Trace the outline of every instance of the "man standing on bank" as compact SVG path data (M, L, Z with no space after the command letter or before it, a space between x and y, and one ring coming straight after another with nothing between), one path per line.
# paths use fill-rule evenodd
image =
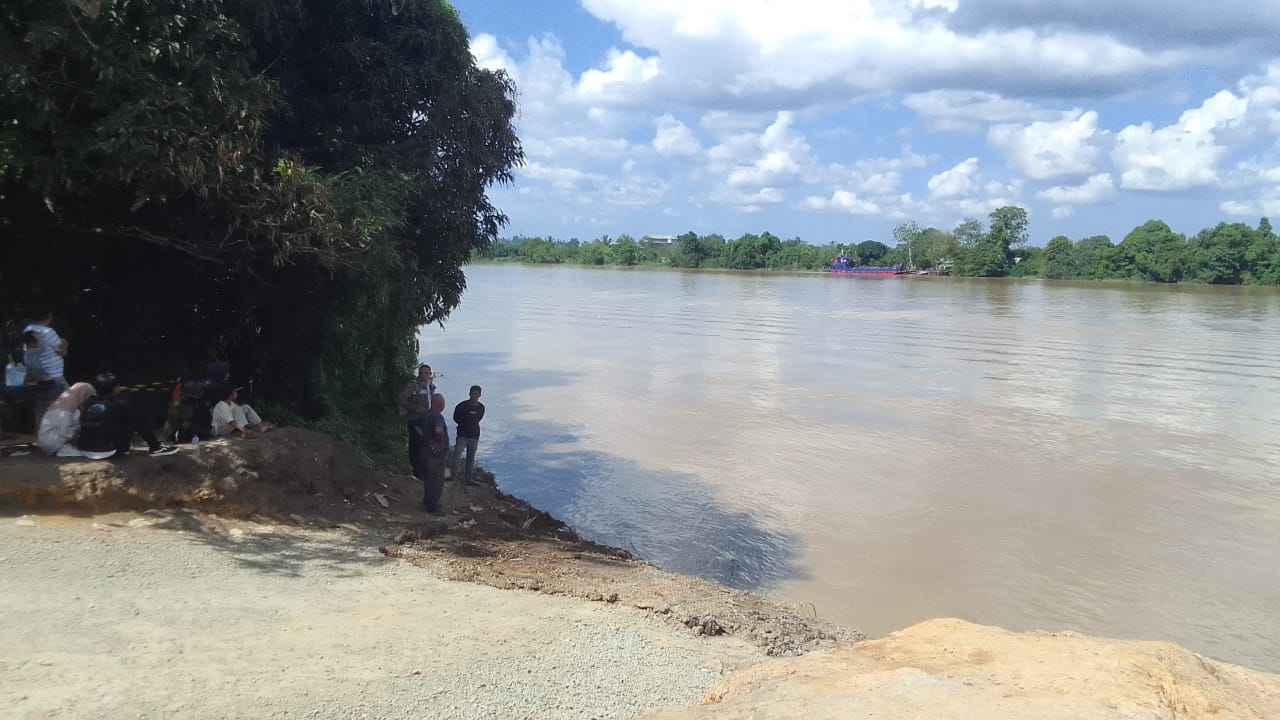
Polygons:
M481 396L481 386L472 385L469 392L469 399L458 404L453 412L453 419L457 426L456 440L452 460L452 477L459 477L458 467L460 455L465 445L466 457L465 481L472 484L476 450L480 433L479 425L484 416L485 407L479 400Z
M433 381L434 377L431 366L424 363L418 367L418 374L403 387L397 398L397 407L400 415L406 419L408 430L408 454L414 478L421 481L425 479L419 474L420 442L423 438L420 427L415 433L416 422L425 418L429 412L436 387Z
M447 402L442 394L433 394L430 411L426 415L409 422L410 434L419 436L415 446L416 456L414 460L415 475L421 479L424 485L423 508L428 514L441 515L440 500L443 490L447 454L449 449L449 437L443 412Z

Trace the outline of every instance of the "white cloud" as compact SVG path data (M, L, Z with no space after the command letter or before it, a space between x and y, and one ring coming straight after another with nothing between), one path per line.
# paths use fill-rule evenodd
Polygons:
M1039 121L1026 125L1002 124L992 127L988 134L989 143L1004 153L1013 168L1030 178L1041 180L1069 176L1080 176L1093 171L1104 150L1099 143L1106 135L1097 128L1098 114L1093 111L1075 113L1073 117L1055 121Z
M1198 108L1184 111L1176 124L1157 129L1149 122L1126 127L1117 134L1117 143L1110 156L1121 173L1121 186L1127 189L1169 191L1216 184L1218 180L1217 165L1228 151L1228 147L1219 143L1217 135L1243 119L1248 106L1248 101L1225 89L1207 100Z
M729 187L744 189L793 185L805 177L807 168L812 167L813 163L806 137L794 129L795 113L779 112L771 124L758 134L744 132L730 137L708 151L713 172L725 173L725 182Z
M845 190L836 190L830 198L812 196L807 198L800 204L803 208L815 210L834 210L857 215L876 215L882 212L881 206L874 201L859 197L856 192Z
M1063 220L1071 217L1074 213L1074 206L1056 206L1051 209L1051 217L1056 220Z
M602 185L606 179L603 175L585 172L574 167L549 166L536 161L530 161L517 171L521 175L528 178L547 182L557 190L568 191L577 191L592 185Z
M658 78L661 73L661 60L656 56L642 58L631 50L621 51L610 49L604 69L589 69L580 76L577 89L579 95L589 102L609 102L628 106L636 98L645 95L641 88Z
M656 133L652 143L655 150L664 157L688 157L698 154L702 149L692 131L686 125L670 115L664 115L656 120Z
M991 93L1010 91L1055 96L1101 86L1117 87L1136 76L1170 67L1184 57L1179 51L1147 51L1121 41L1109 33L991 27L971 34L956 32L945 23L956 4L950 2L904 3L878 0L795 0L785 3L768 0L650 0L642 4L628 0L583 0L583 7L598 18L615 25L629 44L655 53L648 58L624 51L611 56L606 68L583 73L583 90L594 95L610 84L619 86L603 94L613 101L630 104L656 100L708 109L746 109L767 106L809 107L837 94L849 97L899 89L955 89Z
M1061 205L1083 205L1096 204L1111 199L1115 193L1115 187L1112 177L1108 172L1091 177L1082 184L1074 186L1055 186L1037 193L1037 197Z
M955 198L969 195L977 191L979 175L979 160L974 156L963 161L952 168L937 174L930 178L927 185L932 196L939 199Z
M475 58L478 66L488 70L503 70L512 75L517 65L509 54L499 46L497 39L492 34L482 33L475 36L470 43L470 51Z
M910 94L904 97L902 104L923 117L930 119L937 130L970 131L992 122L1029 122L1056 119L1062 114L1023 100L1004 97L996 93L973 90L945 88Z
M782 203L785 199L781 191L771 186L749 191L731 187L719 189L709 198L715 202L723 204L737 206L741 209L752 211L760 211L759 205L773 205Z

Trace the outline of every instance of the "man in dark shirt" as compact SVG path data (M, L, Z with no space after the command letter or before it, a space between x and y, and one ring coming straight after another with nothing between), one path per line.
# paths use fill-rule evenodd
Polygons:
M440 500L443 490L446 459L449 447L449 438L446 421L442 413L446 405L444 395L434 394L431 401L430 411L425 415L409 421L410 433L418 438L411 445L414 451L413 458L413 467L415 476L422 480L424 486L423 509L431 515L441 515Z
M465 481L472 484L476 450L480 433L479 423L484 418L485 406L478 400L481 396L481 386L473 385L470 389L469 399L458 404L453 413L453 419L457 426L456 440L452 460L452 476L458 477L459 457L465 445L466 457Z

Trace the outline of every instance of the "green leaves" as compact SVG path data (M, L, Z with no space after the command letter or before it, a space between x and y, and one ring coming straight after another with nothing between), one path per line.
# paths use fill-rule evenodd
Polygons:
M507 76L475 67L458 15L442 0L70 0L12 0L0 13L0 116L17 122L0 124L0 221L17 247L0 275L0 303L10 309L39 292L63 302L78 358L167 377L222 354L263 381L270 399L372 419L390 411L390 388L412 358L417 326L447 316L466 288L461 266L493 240L506 218L485 197L490 183L508 182L523 153L511 126L515 89ZM134 315L116 318L117 305Z

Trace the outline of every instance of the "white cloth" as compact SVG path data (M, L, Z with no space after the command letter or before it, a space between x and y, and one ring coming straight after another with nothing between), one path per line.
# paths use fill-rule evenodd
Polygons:
M60 455L59 451L70 443L78 433L79 427L79 410L69 411L51 407L42 417L37 436L37 444L46 455Z
M216 404L212 411L212 428L215 436L222 436L232 434L237 426L251 428L261 423L262 419L249 405L231 404L224 400Z

